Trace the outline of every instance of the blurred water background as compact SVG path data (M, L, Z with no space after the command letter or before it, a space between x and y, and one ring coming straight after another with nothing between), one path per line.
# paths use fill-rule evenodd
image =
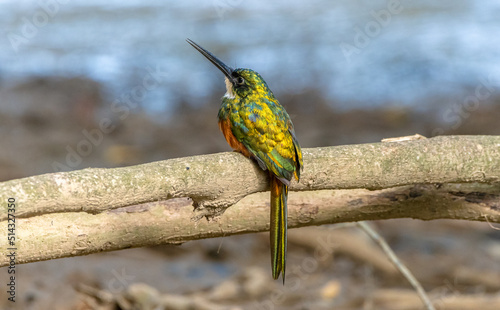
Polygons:
M165 73L161 86L147 93L141 103L146 112L167 118L174 113L175 104L181 100L197 105L205 104L207 96L214 92L223 93L222 76L184 41L188 37L214 52L231 66L252 68L261 73L277 94L292 94L312 90L317 91L334 106L341 109L376 107L383 105L405 105L420 109L436 105L443 107L464 95L484 79L500 80L500 55L497 37L500 32L500 2L463 0L427 1L272 1L245 2L241 0L220 0L195 3L191 1L166 2L149 0L113 1L25 1L3 0L0 4L0 17L2 24L0 47L0 72L3 81L12 82L32 76L85 76L102 83L111 98L118 97L136 84L149 67L160 67ZM6 103L1 103L0 109L5 109Z
M307 147L380 141L384 137L418 133L428 136L443 134L485 134L498 133L500 70L500 49L496 37L500 30L500 2L496 1L360 1L254 1L230 0L165 2L161 1L79 1L57 0L21 1L2 0L0 6L0 133L10 147L0 152L0 179L88 167L111 167L176 157L229 150L217 129L216 116L224 90L223 74L184 41L188 37L210 50L231 66L252 68L263 76L291 116L302 146ZM80 148L91 132L102 135L88 152ZM108 124L111 130L106 131L101 124Z
M500 2L495 0L389 1L350 0L270 1L216 0L212 1L94 0L46 0L30 1L0 0L0 181L63 170L131 165L170 158L231 150L218 130L216 116L224 90L223 75L184 40L188 37L213 52L230 66L252 68L262 75L291 116L302 148L372 142L385 138L418 133L429 137L441 134L500 134L500 18ZM21 265L16 309L91 309L80 305L89 301L74 291L81 284L121 294L134 282L143 282L160 291L190 299L198 294L209 294L212 301L240 306L232 309L256 309L243 305L268 298L269 293L284 286L269 279L268 234L248 235L190 242L185 245L121 251ZM488 224L453 221L423 222L408 220L379 222L379 228L428 291L451 295L498 293L499 258L498 235ZM336 253L305 280L299 290L285 293L285 303L275 309L330 309L342 304L344 309L370 309L362 304L382 288L409 288L405 280L382 274L375 268L335 249ZM314 249L299 245L290 238L289 257L290 270L315 255ZM253 278L259 294L233 290ZM133 281L114 286L123 273L133 277ZM358 249L366 246L355 232L345 240L362 242ZM1 291L0 308L6 307L6 291ZM324 288L338 288L325 296ZM226 297L228 286L236 296Z

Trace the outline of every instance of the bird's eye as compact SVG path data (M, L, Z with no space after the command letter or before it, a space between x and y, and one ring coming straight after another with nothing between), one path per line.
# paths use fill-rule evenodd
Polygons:
M243 79L240 75L238 78L237 76L236 83L239 85L243 85L245 81L244 78Z

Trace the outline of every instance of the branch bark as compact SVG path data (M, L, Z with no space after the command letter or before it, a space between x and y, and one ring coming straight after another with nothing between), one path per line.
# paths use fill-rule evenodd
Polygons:
M7 202L9 197L14 197L18 203L16 214L18 248L17 263L23 263L127 248L170 243L181 243L191 240L268 230L268 194L259 193L268 190L267 175L251 161L236 153L216 154L175 159L116 169L86 169L78 171L48 174L0 183L0 199L3 203L0 212L1 227L7 227ZM289 227L295 227L353 221L408 217L427 220L445 218L500 222L500 136L448 136L414 141L340 146L303 150L305 169L300 183L292 183L289 199ZM7 240L7 229L0 229L0 240ZM7 256L0 258L0 266L8 265Z

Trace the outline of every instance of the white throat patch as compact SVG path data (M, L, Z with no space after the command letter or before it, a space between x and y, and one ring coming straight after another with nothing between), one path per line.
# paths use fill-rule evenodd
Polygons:
M235 95L233 91L233 86L230 80L226 77L225 76L226 93L224 96L226 98L230 99L234 99L235 97Z

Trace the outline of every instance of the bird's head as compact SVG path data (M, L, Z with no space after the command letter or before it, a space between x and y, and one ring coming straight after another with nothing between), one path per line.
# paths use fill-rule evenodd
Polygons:
M205 49L190 39L186 41L203 55L218 68L224 73L225 77L226 93L225 97L231 99L237 99L246 97L249 95L257 95L268 96L273 94L264 80L260 75L260 74L250 69L246 69L240 68L234 69L228 66L210 52Z

